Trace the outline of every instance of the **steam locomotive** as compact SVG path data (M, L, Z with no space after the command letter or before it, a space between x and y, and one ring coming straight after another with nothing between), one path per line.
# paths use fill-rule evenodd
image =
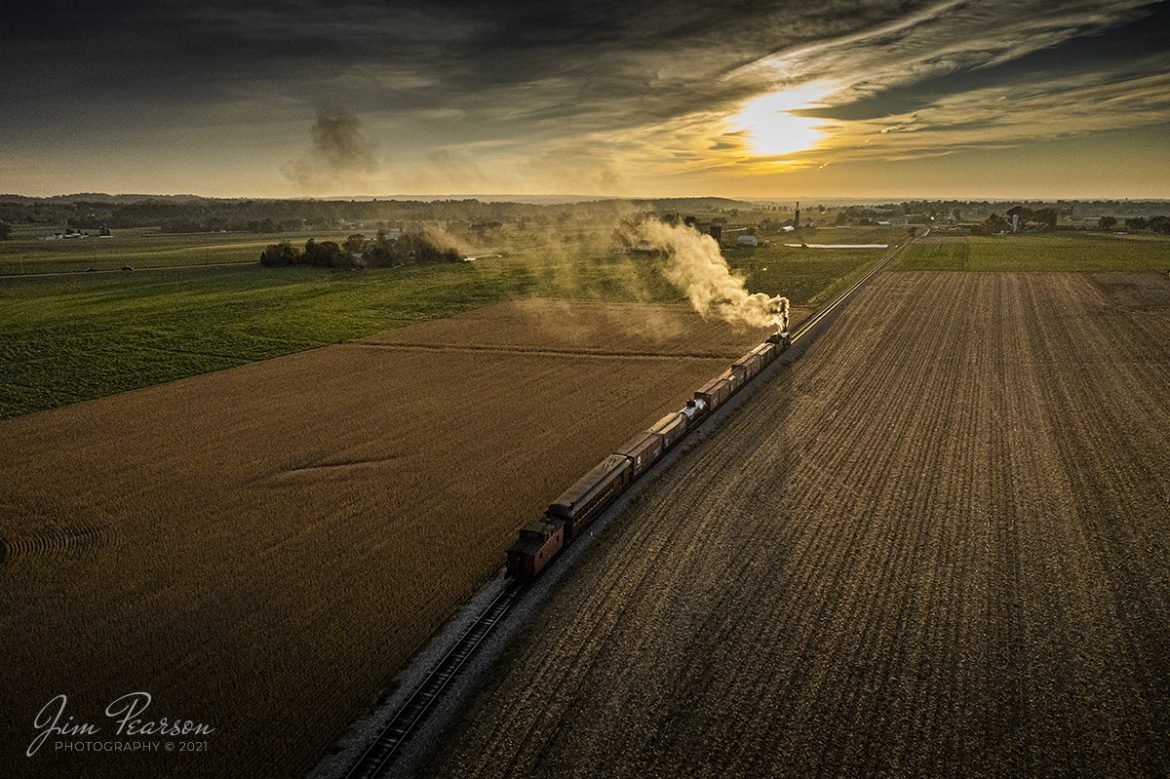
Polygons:
M779 332L734 362L729 369L699 388L681 410L667 415L646 431L640 432L599 463L550 504L543 516L525 525L507 553L507 575L518 580L529 580L535 577L633 482L644 473L684 436L705 418L727 401L790 345L788 332Z

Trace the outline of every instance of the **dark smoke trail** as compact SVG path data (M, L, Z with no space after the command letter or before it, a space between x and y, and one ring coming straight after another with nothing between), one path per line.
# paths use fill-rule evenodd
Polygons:
M333 106L324 106L318 109L316 120L311 130L311 146L307 155L286 164L282 169L283 174L306 189L311 189L332 183L340 183L367 176L376 170L375 146L362 134L360 118L344 108Z

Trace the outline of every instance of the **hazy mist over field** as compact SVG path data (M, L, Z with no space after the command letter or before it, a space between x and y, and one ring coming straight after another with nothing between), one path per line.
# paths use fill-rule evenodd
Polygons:
M560 8L541 3L298 2L282 5L157 2L74 3L52 0L8 9L0 34L5 109L0 117L0 190L30 194L107 191L274 197L494 192L629 195L1023 197L1166 197L1170 119L1170 8L1143 0L1049 2L889 2L589 3Z

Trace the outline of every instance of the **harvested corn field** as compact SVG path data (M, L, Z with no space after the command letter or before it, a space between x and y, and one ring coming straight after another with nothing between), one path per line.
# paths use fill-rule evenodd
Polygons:
M47 775L57 770L89 776L296 775L310 769L412 652L481 581L500 566L516 529L631 433L650 425L764 335L709 326L682 306L653 306L652 330L623 326L643 319L640 306L537 301L408 328L365 342L324 348L0 423L0 529L4 610L0 612L0 657L21 675L5 677L2 764L7 772ZM78 718L99 722L105 704L136 689L152 693L156 714L187 717L216 727L208 754L40 754L25 760L33 718L54 691L67 693Z
M1170 508L1170 279L1155 275L888 273L878 278L801 359L658 480L552 595L458 727L429 772L435 777L991 775L1165 776L1170 769Z
M634 355L709 358L739 357L747 344L754 345L770 335L766 329L747 334L733 329L723 322L680 315L680 306L669 304L639 304L542 299L524 299L477 310L417 327L389 331L363 339L359 343L409 348L414 347L436 349L444 348L609 355ZM807 318L808 308L793 308L790 321L795 325Z

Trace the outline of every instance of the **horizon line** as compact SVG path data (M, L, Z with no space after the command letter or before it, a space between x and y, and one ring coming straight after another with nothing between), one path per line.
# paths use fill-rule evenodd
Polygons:
M43 195L29 195L18 193L0 193L0 199L13 198L32 200L49 200L93 196L115 198L187 198L207 200L298 201L345 202L453 200L476 200L499 203L522 203L527 200L555 200L562 204L609 201L716 200L725 200L752 203L806 200L828 202L853 201L908 202L917 201L993 202L1032 202L1043 203L1078 202L1170 202L1170 197L1126 197L1093 195L1070 197L955 196L885 195L828 196L803 193L794 195L736 196L704 194L692 195L592 195L570 194L468 193L348 195L305 196L203 195L192 193L168 193L83 191Z

